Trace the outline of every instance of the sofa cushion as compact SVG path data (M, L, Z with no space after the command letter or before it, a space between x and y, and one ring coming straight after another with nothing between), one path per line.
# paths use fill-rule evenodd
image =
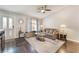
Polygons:
M27 38L35 36L35 33L33 32L27 32L26 34L25 32L25 37L27 37Z
M59 33L60 32L56 29L46 28L45 30L44 28L45 36L46 37L52 39L57 39L57 35L55 35Z

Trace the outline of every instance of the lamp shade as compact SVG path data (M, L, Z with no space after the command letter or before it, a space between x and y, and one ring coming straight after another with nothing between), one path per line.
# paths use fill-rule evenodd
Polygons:
M63 24L59 26L62 28L66 28L66 26L67 25Z

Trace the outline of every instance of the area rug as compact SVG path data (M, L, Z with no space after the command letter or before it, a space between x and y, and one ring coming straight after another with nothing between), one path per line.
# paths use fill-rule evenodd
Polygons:
M50 40L52 39L45 38L45 41L43 42L38 40L34 37L30 37L32 38L25 38L26 41L39 53L54 53L66 42L59 40Z

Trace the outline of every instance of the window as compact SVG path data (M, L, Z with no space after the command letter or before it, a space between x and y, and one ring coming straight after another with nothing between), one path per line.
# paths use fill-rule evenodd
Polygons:
M37 31L37 20L36 19L32 19L32 31Z
M7 17L4 17L2 18L3 22L3 29L6 29L7 27Z
M12 20L14 20L10 17L2 17L3 23L3 29L7 29L5 28L12 29L13 28L13 24Z
M12 29L13 27L13 25L12 18L9 18L9 29Z

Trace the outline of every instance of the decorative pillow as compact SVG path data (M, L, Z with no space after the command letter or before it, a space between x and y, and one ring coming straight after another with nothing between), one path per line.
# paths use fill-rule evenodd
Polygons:
M25 33L25 37L27 37L27 38L35 36L36 35L32 32L27 32L29 33Z
M46 33L49 33L49 31L50 30L46 29Z
M52 32L54 31L50 30L50 34L52 34Z

